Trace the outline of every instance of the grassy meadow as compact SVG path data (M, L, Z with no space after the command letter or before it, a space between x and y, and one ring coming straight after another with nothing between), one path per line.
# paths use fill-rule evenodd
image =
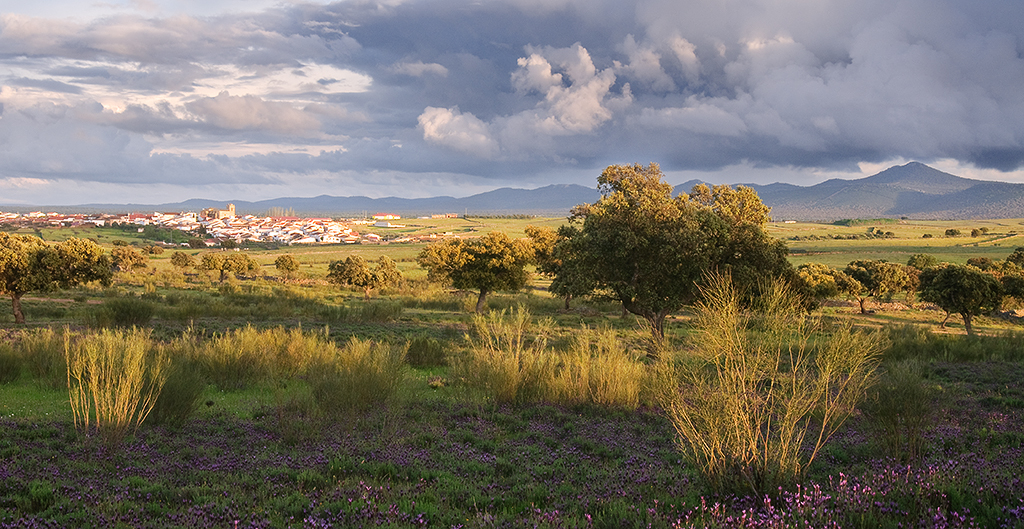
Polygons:
M967 337L958 318L939 330L944 313L921 304L882 304L865 316L844 300L835 300L813 316L820 326L807 345L813 350L844 325L877 334L880 366L856 408L797 480L761 495L709 485L683 447L671 410L686 397L684 375L704 348L695 312L687 309L668 319L665 344L652 344L644 326L614 303L574 300L569 311L546 291L549 280L536 276L527 290L490 296L486 318L471 315L476 296L430 285L414 261L423 244L380 244L244 249L262 265L258 277L221 282L201 271L174 269L170 250L148 257L148 269L117 274L111 288L94 284L24 299L27 326L15 326L9 304L0 305L0 527L859 527L1024 527L1024 329L1021 322L994 316L977 318L978 337ZM918 252L959 264L974 256L1002 259L1024 243L1024 220L984 221L881 221L849 226L806 223L771 223L768 232L788 242L792 263L819 262L838 268L857 258L904 262ZM324 281L329 263L353 255L394 258L407 281L364 300L362 291L341 289ZM379 235L480 234L499 229L520 238L528 224L558 226L564 219L403 219L404 228L373 229ZM147 410L100 409L99 383L87 379L106 364L138 381L136 402L160 379L164 389ZM139 246L153 244L130 231L62 228L38 231L47 241L90 236L109 249L117 238ZM279 278L273 260L289 253L302 263L296 278ZM144 350L132 365L103 362L126 362L126 350ZM814 411L805 422L813 428L826 420ZM867 238L868 227L884 233Z

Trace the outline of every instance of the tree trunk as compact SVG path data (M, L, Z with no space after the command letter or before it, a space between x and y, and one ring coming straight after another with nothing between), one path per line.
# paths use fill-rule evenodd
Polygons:
M858 298L859 303L860 307L860 313L862 314L866 314L866 303L867 297L862 297L864 298Z
M26 323L24 315L22 310L21 303L21 294L11 294L13 312L16 324L24 324Z
M227 273L227 271L222 269L221 271L220 269L220 277L219 282L222 283L225 281Z
M945 329L946 324L951 316L951 312L946 312L945 318L941 321L940 327L941 329Z
M485 306L486 298L488 291L484 289L481 289L477 301L475 310L477 314L482 314L484 310Z
M371 298L370 293L371 295L371 289L367 287L364 287L364 301L369 301Z
M965 326L966 331L969 337L973 335L972 318L972 314L965 312L961 313Z

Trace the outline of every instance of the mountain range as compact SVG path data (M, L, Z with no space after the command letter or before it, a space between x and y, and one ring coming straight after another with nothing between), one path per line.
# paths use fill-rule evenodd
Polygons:
M919 219L1024 218L1024 184L967 179L940 171L918 162L892 167L870 177L852 180L833 179L811 186L776 183L767 185L745 184L756 190L764 203L772 208L772 217L776 220L830 220L866 218L905 217ZM292 211L301 216L358 216L383 212L412 216L449 213L477 215L512 215L565 216L574 205L598 201L600 194L596 189L570 184L547 186L532 190L504 188L462 198L446 196L416 199L320 196L308 198L289 197L254 202L233 201L239 213L265 215L273 208ZM223 208L226 202L202 199L193 199L184 202L161 204L94 204L44 208L48 211L79 212L170 211L196 211L210 207ZM700 181L694 180L675 187L675 193L687 192Z

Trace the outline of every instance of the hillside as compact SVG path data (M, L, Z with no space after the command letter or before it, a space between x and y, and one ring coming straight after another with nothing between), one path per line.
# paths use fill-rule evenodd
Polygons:
M832 179L813 186L803 187L788 184L752 185L765 203L772 207L772 216L777 219L810 220L834 220L846 218L897 217L903 216L926 219L1018 218L1024 211L1024 184L1016 184L968 179L946 173L917 162L912 162L901 166L895 166L870 177L854 180Z
M764 185L749 184L772 209L772 217L778 220L835 220L848 218L908 217L920 219L1024 218L1024 184L1017 184L969 179L946 173L917 162L912 162L901 166L895 166L869 177L853 180L832 179L812 186L800 186L783 183ZM446 196L415 199L392 197L385 198L321 196L301 198L289 197L253 202L234 200L238 213L264 215L272 208L289 209L302 216L359 216L381 212L412 216L448 213L476 215L505 215L522 214L553 217L564 216L577 204L595 202L600 196L598 190L578 185L551 185L532 190L504 188L462 198ZM223 207L226 201L193 199L184 202L159 204L93 204L77 206L43 207L49 212L196 211L209 207ZM675 193L689 191L699 180L693 180L675 187ZM14 211L32 211L25 207L8 209Z

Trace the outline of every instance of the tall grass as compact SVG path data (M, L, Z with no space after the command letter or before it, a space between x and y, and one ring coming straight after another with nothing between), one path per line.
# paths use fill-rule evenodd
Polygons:
M327 338L326 333L307 333L298 328L289 330L279 327L263 330L247 326L211 338L195 347L194 357L204 368L210 380L222 389L240 389L277 380L292 378L306 369L311 362L318 359L323 351L333 347L333 343Z
M498 402L517 402L545 400L550 396L558 360L556 355L546 350L546 337L542 329L531 328L531 318L529 312L521 306L509 311L493 311L486 315L474 315L470 325L470 346L468 351L452 360L452 374L455 379L482 390Z
M974 336L942 334L933 333L921 326L909 324L900 326L889 326L884 330L890 344L884 353L885 361L896 361L910 359L929 361L962 362L998 360L999 361L1017 361L1024 360L1024 332L1007 332L993 336L978 335Z
M676 430L679 446L716 490L764 494L799 480L824 444L854 410L859 398L871 383L881 345L878 335L855 332L848 326L826 331L799 311L795 295L784 284L774 283L764 290L759 314L748 313L740 309L739 297L727 276L708 277L703 300L696 308L696 322L700 332L695 336L693 364L684 373L684 384L677 396L665 405ZM811 448L804 450L805 440Z
M153 353L153 346L148 330L132 329L123 331L104 330L96 334L82 336L73 341L67 331L64 336L64 345L68 374L67 382L74 423L77 429L88 434L95 432L109 445L116 444L135 431L148 415L156 401L167 375L167 358Z
M466 352L452 357L452 378L479 389L498 402L546 402L565 405L591 404L632 409L638 406L641 394L648 383L649 369L642 360L643 354L627 348L612 330L595 330L584 328L574 332L567 351L557 351L547 346L552 324L549 319L533 324L529 311L522 305L509 311L495 311L483 316L474 316L469 335L470 346Z
M590 403L603 406L633 409L637 407L644 382L646 368L641 359L643 355L627 349L613 330L593 330L585 328L574 334L569 351L560 355L561 362L552 382L554 389L554 401L568 405Z
M16 380L20 377L22 364L20 356L16 353L13 347L7 343L0 343L0 383L4 384L12 382Z
M933 417L932 399L933 391L923 377L924 367L920 361L912 359L889 363L884 369L876 384L868 390L868 397L861 407L876 435L876 440L890 457L910 463L919 461L923 454L925 439L925 431L931 426Z
M325 349L317 360L310 365L307 376L315 400L319 408L328 416L384 402L395 395L404 377L406 370L405 359L406 347L352 338L344 347L330 347Z
M38 385L52 389L58 389L66 386L67 380L67 368L64 349L64 337L50 328L40 328L32 331L24 332L16 344L19 355L28 367L30 374Z

